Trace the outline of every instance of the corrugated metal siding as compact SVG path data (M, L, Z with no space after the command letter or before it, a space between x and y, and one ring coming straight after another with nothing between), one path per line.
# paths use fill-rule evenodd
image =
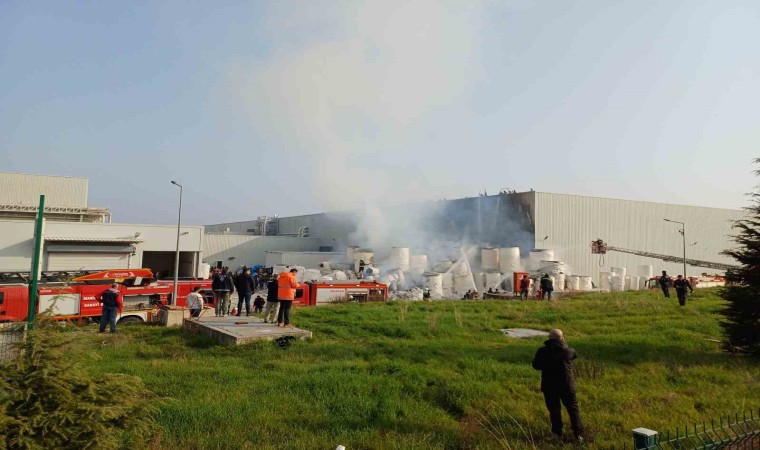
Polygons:
M743 217L743 211L723 209L568 195L544 193L536 193L535 226L536 248L553 248L558 257L568 265L570 273L593 276L596 282L600 270L607 270L611 267L626 267L629 273L635 272L638 265L653 264L657 275L662 269L675 274L683 272L682 265L628 254L612 252L605 255L605 262L601 269L599 255L592 255L590 251L590 241L600 238L612 246L676 256L682 255L682 239L679 231L681 225L665 222L665 218L686 223L687 258L716 262L735 263L732 259L719 253L725 249L734 246L729 237L732 233L732 221ZM714 273L714 270L687 266L687 272L691 276L706 272Z
M46 206L57 207L87 207L88 183L87 178L51 176L14 173L0 173L0 204L35 206L39 204L39 195L44 194L46 198Z
M65 270L98 270L119 269L128 267L129 255L122 253L95 253L91 254L83 253L49 253L47 260L47 265L46 269L50 271Z
M236 269L243 265L251 266L265 263L265 251L319 251L320 239L310 238L241 235L227 234L205 234L204 239L204 247L203 262L212 264L216 261L222 261L223 264ZM232 256L235 260L229 260Z

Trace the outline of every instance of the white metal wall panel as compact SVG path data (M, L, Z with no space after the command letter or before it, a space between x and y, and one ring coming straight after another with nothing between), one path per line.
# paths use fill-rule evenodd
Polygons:
M122 253L97 253L93 254L81 253L49 253L47 260L47 271L66 270L100 270L127 268L129 263L128 259L130 255Z
M572 274L593 276L596 282L600 270L607 270L611 267L626 267L629 273L634 273L638 265L649 264L654 266L656 275L663 269L674 275L684 272L679 263L666 263L660 260L613 252L606 254L601 268L599 255L592 255L590 251L590 241L600 238L612 246L676 256L681 256L683 252L679 225L662 221L665 218L686 223L687 258L732 264L734 260L719 253L734 245L729 237L732 233L732 221L743 217L743 211L581 196L545 193L536 193L535 220L536 248L554 248L557 259L564 261ZM715 274L716 270L687 266L687 275L694 276L705 272Z
M319 251L320 239L276 236L260 236L225 234L205 234L204 239L203 261L212 265L216 261L222 261L224 265L236 269L244 265L251 267L256 264L264 264L266 259L266 251L293 251L298 252Z
M46 198L46 206L53 207L87 207L88 182L87 178L8 173L0 172L0 204L35 206L39 205L39 195L44 194Z

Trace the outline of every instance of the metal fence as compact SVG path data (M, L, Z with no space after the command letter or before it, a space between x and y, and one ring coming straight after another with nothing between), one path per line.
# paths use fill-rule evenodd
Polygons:
M760 409L743 413L720 417L719 419L708 422L694 423L683 428L676 428L674 432L669 430L662 433L652 430L641 428L633 430L633 446L624 445L616 449L629 450L711 450L716 449L739 450L760 450ZM616 450L614 446L611 450Z
M16 344L23 340L25 336L27 323L23 322L21 323L15 322L11 322L9 323L0 323L0 363L11 361L19 355L20 347Z

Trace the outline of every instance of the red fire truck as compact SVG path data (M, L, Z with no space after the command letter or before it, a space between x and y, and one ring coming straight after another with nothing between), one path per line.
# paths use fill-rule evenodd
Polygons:
M73 274L61 272L43 272L38 288L38 313L47 312L56 320L91 320L101 315L101 306L98 300L99 295L113 282L119 283L123 302L123 311L119 318L119 323L137 323L154 321L161 306L168 304L173 292L173 280L155 280L150 269L125 269ZM21 321L27 318L29 306L29 295L28 274L16 272L0 274L0 322ZM178 300L172 303L178 306L186 305L186 297L194 286L201 286L201 291L207 304L214 305L214 299L210 280L178 280Z
M356 281L324 282L319 282L315 283L311 282L302 283L296 294L295 303L301 306L312 306L335 303L357 302L361 303L366 302L387 302L388 294L388 285L376 282L368 282L357 280Z

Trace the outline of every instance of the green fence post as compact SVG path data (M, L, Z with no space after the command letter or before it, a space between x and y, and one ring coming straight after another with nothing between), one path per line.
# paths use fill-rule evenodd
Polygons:
M647 450L656 448L656 438L658 434L656 431L644 428L637 428L633 430L634 450Z
M35 223L35 231L34 240L35 238L34 253L32 258L31 277L31 283L29 287L29 305L27 321L29 325L29 329L34 329L38 300L38 290L39 272L42 241L42 237L44 214L45 195L40 195L40 198L37 219Z

